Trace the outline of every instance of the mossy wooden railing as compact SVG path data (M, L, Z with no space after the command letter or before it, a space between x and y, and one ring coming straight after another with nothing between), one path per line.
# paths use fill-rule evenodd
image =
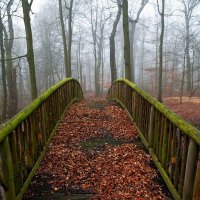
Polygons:
M174 199L195 200L200 200L200 131L185 121L179 116L175 114L151 96L126 79L119 79L113 83L108 92L107 98L118 101L129 113L130 116L137 126L140 136L143 142L148 149L155 163L167 185L174 198Z
M55 132L57 126L64 112L75 100L83 98L82 90L78 82L72 78L68 78L61 81L49 89L36 99L28 106L7 123L4 126L0 131L0 186L4 189L4 193L6 200L21 199L35 173L36 170L40 163L45 152L46 148Z

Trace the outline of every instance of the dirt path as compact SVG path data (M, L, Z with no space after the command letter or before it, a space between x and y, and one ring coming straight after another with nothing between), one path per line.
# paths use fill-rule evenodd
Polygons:
M96 200L151 199L171 199L170 195L153 164L150 157L145 150L138 137L137 132L128 118L126 112L113 102L84 100L79 103L72 105L65 115L59 127L55 136L52 141L44 158L27 192L24 197L24 200L41 199L64 199L91 199Z

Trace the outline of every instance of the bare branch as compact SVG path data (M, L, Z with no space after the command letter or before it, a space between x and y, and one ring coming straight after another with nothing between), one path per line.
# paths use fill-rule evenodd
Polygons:
M28 56L26 55L28 54L20 56L10 59L6 59L3 61L8 61L20 59Z

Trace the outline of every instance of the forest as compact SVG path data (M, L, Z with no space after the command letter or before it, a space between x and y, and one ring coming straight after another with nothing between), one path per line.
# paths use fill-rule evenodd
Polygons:
M115 0L54 0L50 1L28 0L0 0L0 47L1 51L0 74L0 122L2 123L11 118L34 99L47 89L65 77L75 77L80 83L85 93L97 96L105 95L113 81L118 78L125 77L135 83L141 88L153 95L161 102L167 97L177 97L182 104L182 97L198 97L200 90L200 25L199 0L141 0L137 1L131 0L127 1Z
M200 39L200 0L50 0L0 0L0 163L0 200L64 199L95 200L169 199L182 200L199 200L200 196Z

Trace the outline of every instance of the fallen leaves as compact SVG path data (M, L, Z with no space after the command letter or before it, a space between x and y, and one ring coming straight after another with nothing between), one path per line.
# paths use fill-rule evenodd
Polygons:
M176 97L173 97L169 98L165 98L164 100L164 104L168 107L174 112L179 115L192 124L199 129L200 129L200 108L199 110L200 102L200 98L196 97L189 98L183 97L183 101L181 105L180 104L180 99Z
M41 178L43 174L49 174L48 187L50 184L50 189L49 193L55 193L76 194L93 194L90 198L94 200L133 199L166 199L168 194L163 190L163 184L161 187L156 180L160 179L157 172L153 166L150 156L138 144L133 142L138 140L138 135L136 130L133 126L126 113L123 109L113 103L108 103L104 101L96 101L91 102L87 100L83 100L82 102L72 105L62 121L55 136L52 141L36 175L35 181L32 181L31 188L37 188L37 184L41 184ZM41 193L42 187L37 191L29 189L24 199L36 199ZM102 144L103 140L98 140L95 138L109 139ZM83 141L88 144L86 149L84 145L80 145ZM94 141L96 146L93 149ZM98 141L101 142L98 147Z

